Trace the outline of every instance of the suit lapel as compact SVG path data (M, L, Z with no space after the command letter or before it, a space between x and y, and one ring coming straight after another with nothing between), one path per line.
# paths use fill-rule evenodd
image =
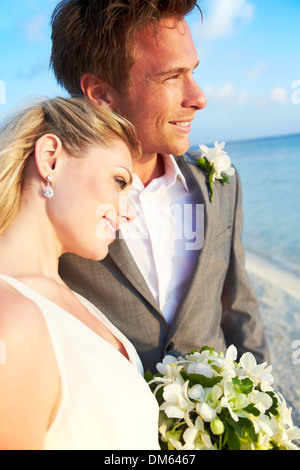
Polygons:
M209 261L209 254L214 233L214 224L212 223L215 219L218 205L210 203L208 190L206 180L206 174L199 168L195 164L193 160L185 156L177 157L177 162L187 181L188 188L196 187L198 189L199 201L200 204L204 204L204 244L199 254L197 263L183 294L180 302L177 308L171 328L169 338L171 338L179 328L184 319L185 313L189 306L194 303L192 299L196 296L200 287L200 281L203 276L206 266ZM186 164L188 160L192 164Z
M109 255L113 261L118 267L125 276L137 290L159 313L161 313L159 308L146 282L134 260L130 252L124 239L117 237L115 241L111 245L109 249Z

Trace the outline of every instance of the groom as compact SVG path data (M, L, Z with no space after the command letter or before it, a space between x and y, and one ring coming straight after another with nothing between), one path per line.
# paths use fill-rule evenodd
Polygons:
M250 285L244 266L244 253L241 239L242 231L241 187L238 174L229 177L229 184L214 183L214 198L210 203L206 172L195 165L195 157L189 153L189 134L196 112L204 108L206 104L205 96L194 80L193 73L199 62L189 28L184 17L198 6L196 0L153 1L147 0L65 0L56 7L52 19L52 49L51 64L58 81L71 95L84 94L88 99L117 111L135 125L142 147L142 157L134 166L135 174L130 193L130 203L137 217L127 230L120 230L118 239L112 244L107 258L101 262L82 259L74 255L63 255L59 272L70 287L90 300L134 343L146 369L155 370L155 365L166 354L184 354L207 345L224 352L229 344L235 344L240 355L246 351L251 351L259 362L270 359L257 299Z

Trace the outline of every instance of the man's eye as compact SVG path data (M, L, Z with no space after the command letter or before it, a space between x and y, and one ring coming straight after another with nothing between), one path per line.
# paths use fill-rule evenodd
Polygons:
M167 78L169 79L166 80L175 80L179 78L179 74L175 74L177 75L173 75Z
M127 180L126 182L123 178L117 177L115 177L115 180L120 187L122 191L123 190L128 186Z

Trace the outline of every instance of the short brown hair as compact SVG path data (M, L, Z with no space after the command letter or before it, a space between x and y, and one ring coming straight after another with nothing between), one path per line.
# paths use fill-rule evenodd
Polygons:
M133 33L138 27L147 25L151 23L155 24L163 18L174 16L182 18L188 14L196 7L201 11L197 4L197 0L63 0L56 7L51 17L52 33L52 50L50 63L58 82L62 86L72 95L78 95L82 94L80 83L83 73L90 73L104 81L119 91L128 89L129 73L134 61L130 42Z

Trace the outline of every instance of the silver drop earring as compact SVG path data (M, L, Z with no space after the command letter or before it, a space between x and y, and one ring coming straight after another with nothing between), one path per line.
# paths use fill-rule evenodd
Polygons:
M52 178L49 174L47 177L47 184L45 188L43 193L45 198L50 199L54 196L54 192L52 187L51 186L50 182L52 181Z

